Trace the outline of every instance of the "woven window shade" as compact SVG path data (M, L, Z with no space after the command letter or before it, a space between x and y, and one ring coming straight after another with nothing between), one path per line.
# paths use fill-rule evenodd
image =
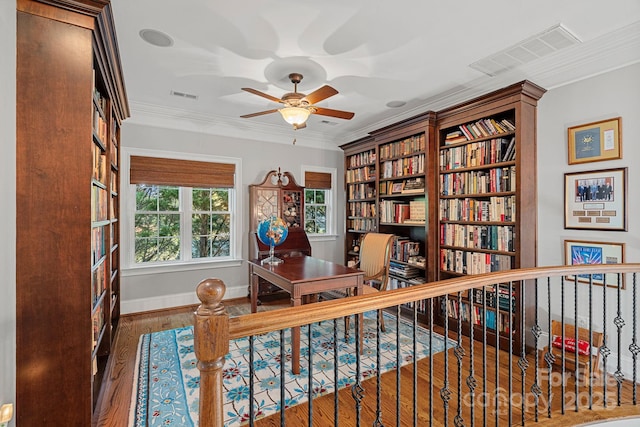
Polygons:
M231 164L195 161L137 156L131 156L130 165L130 184L164 185L190 187L232 188L234 184L235 172L235 165Z
M331 173L311 172L307 171L305 174L305 188L314 189L331 189Z

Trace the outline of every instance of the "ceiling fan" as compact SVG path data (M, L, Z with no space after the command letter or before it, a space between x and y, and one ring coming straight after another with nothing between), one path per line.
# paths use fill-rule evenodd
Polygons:
M306 127L306 121L310 114L316 114L350 120L355 113L315 106L314 104L337 94L339 92L330 86L325 85L311 93L306 95L297 91L297 86L303 78L302 74L296 73L290 73L289 78L294 85L294 92L286 93L279 99L260 91L250 88L241 88L243 90L265 98L278 103L284 104L283 108L264 111L240 116L243 118L249 118L276 112L280 112L284 119L293 126L294 130L301 129Z

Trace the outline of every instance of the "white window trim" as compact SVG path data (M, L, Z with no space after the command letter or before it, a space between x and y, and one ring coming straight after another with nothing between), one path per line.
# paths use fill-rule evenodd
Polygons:
M127 276L165 272L174 272L199 269L235 266L242 265L242 224L243 220L242 199L242 159L238 158L189 153L132 148L123 147L121 152L120 221L122 276ZM152 264L134 264L135 235L134 231L135 195L135 185L130 184L130 156L141 156L196 161L235 164L235 182L233 196L230 201L232 215L230 228L234 237L230 243L230 256L218 260L206 259L201 259Z
M329 211L327 214L327 233L323 234L308 234L309 240L312 241L335 241L338 237L336 228L337 226L337 170L336 168L308 165L301 165L302 186L305 186L305 180L306 172L312 172L329 173L331 177L330 204L327 205Z

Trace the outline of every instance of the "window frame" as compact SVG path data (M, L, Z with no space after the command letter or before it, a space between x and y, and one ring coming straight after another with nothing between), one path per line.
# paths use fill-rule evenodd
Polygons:
M336 168L308 165L302 165L301 168L302 186L306 189L305 180L306 172L314 172L327 173L331 175L331 189L323 189L327 191L325 199L325 206L327 207L326 218L326 234L314 234L306 233L310 241L323 241L336 240L338 236L337 231L337 170Z
M242 186L241 159L238 158L186 153L130 148L123 147L121 163L122 170L121 177L121 236L122 276L205 269L216 267L236 267L242 265L242 196L239 190ZM235 164L235 180L234 187L229 188L229 209L231 213L230 235L230 256L215 258L191 258L191 239L186 243L184 233L185 227L191 223L192 207L192 192L182 190L186 188L216 188L203 186L193 187L179 187L180 195L181 259L176 261L169 261L142 263L135 263L135 223L136 201L136 185L130 183L130 156L142 156L206 162ZM189 210L184 210L185 205Z

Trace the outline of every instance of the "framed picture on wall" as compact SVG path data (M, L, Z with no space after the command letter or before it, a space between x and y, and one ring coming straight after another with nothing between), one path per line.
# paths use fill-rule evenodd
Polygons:
M621 139L621 117L609 119L568 128L568 164L575 164L608 160L617 159L622 158Z
M565 173L564 192L565 190L564 201L565 205L564 220L566 229L587 229L623 231L627 230L626 200L627 192L627 168L599 170L571 173Z
M565 265L588 265L611 264L618 264L624 262L624 243L609 243L590 241L564 240ZM618 287L618 274L599 274L580 274L576 276L567 276L567 280L577 280L580 282L589 283L591 279L593 284L611 287ZM621 275L621 289L625 288L624 275Z

